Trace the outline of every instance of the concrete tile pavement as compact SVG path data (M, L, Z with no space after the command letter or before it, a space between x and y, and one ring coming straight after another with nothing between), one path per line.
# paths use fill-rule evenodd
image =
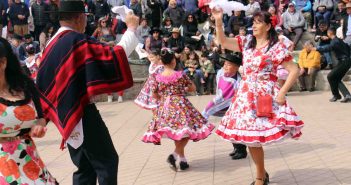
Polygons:
M191 166L187 172L173 172L165 162L166 158L173 150L173 144L169 139L164 139L161 146L156 146L152 144L146 144L140 141L142 135L145 131L148 123L151 118L151 112L139 108L131 102L117 103L99 103L98 107L108 127L115 145L120 156L119 175L119 185L231 185L247 185L252 182L255 176L254 164L250 158L233 162L227 155L232 149L232 145L213 134L206 140L198 142L189 142L185 152ZM351 104L329 103L330 93L326 92L291 93L288 97L288 101L305 122L302 138L297 141L289 139L282 143L266 146L265 151L266 165L271 177L271 185L330 185L351 184L351 129L350 125L351 121L350 113L351 109ZM59 151L60 137L54 125L48 125L49 130L45 138L36 141L40 154L50 171L62 185L72 185L72 173L76 170L71 161L67 150ZM192 103L201 111L212 96L189 97ZM221 118L211 118L210 121L218 124Z

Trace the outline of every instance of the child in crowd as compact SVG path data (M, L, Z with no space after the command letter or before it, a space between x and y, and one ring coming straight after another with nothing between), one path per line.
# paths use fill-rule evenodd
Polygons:
M209 53L206 51L204 51L201 55L200 59L200 63L202 71L206 80L206 87L205 85L206 93L204 94L211 94L211 96L214 92L214 82L216 71L215 71L213 62L209 60L208 55Z
M164 68L160 60L160 50L158 49L154 49L148 56L148 60L150 61L149 72L149 77L145 83L139 94L134 101L134 103L144 109L149 110L153 110L153 114L156 107L157 109L158 103L158 101L154 98L152 97L151 84L150 85L151 79L151 75L156 74L158 74L162 72Z
M217 82L216 95L213 100L208 103L202 114L207 120L211 115L223 117L231 103L232 99L235 95L239 86L241 78L240 74L238 71L241 64L242 66L242 57L240 53L234 54L224 54L220 56L224 61L224 67L217 72L216 80ZM232 158L234 160L242 159L247 157L246 146L241 144L233 144L234 150L229 154Z
M284 34L282 28L280 27L276 27L276 32L278 33L278 37L279 41L280 42L287 48L288 48L291 53L294 49L294 43L285 36L282 34ZM282 65L279 65L277 69L278 82L280 86L281 87L282 87L287 79L289 73L288 72Z
M184 71L185 74L195 83L197 95L202 95L203 91L203 86L201 85L205 83L204 79L204 75L200 68L199 70L200 65L199 62L199 58L195 51L191 51L188 58L185 62L185 66L186 68Z
M176 59L174 53L168 49L163 49L161 52L161 60L164 66L164 69L162 73L151 75L151 89L153 93L153 97L160 101L157 110L156 116L154 116L147 131L143 136L142 141L148 143L153 143L160 146L162 137L167 137L174 140L175 146L174 152L168 156L167 161L174 170L177 170L176 162L179 157L180 160L179 167L181 171L190 168L184 153L185 147L189 140L198 141L207 138L211 133L215 126L204 118L199 111L194 108L190 101L186 98L185 93L188 92L195 91L195 86L189 78L188 76L179 71L175 71L174 69L176 65Z
M35 54L35 49L33 45L31 44L29 44L25 49L26 52L28 57L23 61L25 62L27 69L30 71L26 71L31 78L35 81L36 79L37 73L39 69L40 59L38 54Z

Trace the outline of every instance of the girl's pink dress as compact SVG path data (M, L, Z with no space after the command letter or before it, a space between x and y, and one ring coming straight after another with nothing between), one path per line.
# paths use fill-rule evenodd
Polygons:
M180 140L183 138L188 138L194 141L202 140L208 137L215 126L207 121L185 96L186 92L185 88L189 86L192 83L188 76L179 71L168 77L158 74L152 75L150 79L151 89L153 92L157 92L161 97L157 111L150 123L147 132L143 135L142 141L148 143L161 144L161 137L167 137L173 140Z

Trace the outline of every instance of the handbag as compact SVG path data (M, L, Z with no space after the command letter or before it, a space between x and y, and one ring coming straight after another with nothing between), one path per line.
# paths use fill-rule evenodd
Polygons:
M273 99L271 95L258 95L257 98L257 109L256 113L257 117L264 117L271 118L273 115Z

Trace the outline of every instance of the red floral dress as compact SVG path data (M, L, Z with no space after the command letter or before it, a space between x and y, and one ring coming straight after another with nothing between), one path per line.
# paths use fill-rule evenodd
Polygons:
M53 185L58 184L46 168L43 162L40 158L35 145L32 139L28 137L28 139L17 140L10 142L4 142L0 143L0 185L8 185L12 184L25 185ZM0 98L0 137L12 137L29 131L32 126L36 124L36 117L37 115L33 104L30 100L10 101Z
M231 105L222 120L216 132L219 136L226 140L236 143L241 143L250 146L256 147L275 142L287 137L298 138L301 136L301 129L304 124L287 102L283 105L279 105L273 101L273 118L256 117L256 111L257 95L262 95L267 94L272 95L274 100L276 98L280 89L277 80L277 69L280 64L284 62L292 62L293 58L287 48L279 42L274 45L267 51L268 45L260 49L248 49L248 44L239 39L239 45L243 52L243 76L237 93L234 97ZM251 40L247 39L248 43Z
M141 140L148 143L161 144L161 137L167 137L173 140L180 140L183 138L188 138L194 141L202 140L208 137L215 126L207 121L185 96L186 93L185 88L191 84L191 80L184 74L180 71L179 71L170 76L163 76L159 74L152 75L150 79L151 88L153 92L157 92L162 96L157 111L152 120L147 131Z

